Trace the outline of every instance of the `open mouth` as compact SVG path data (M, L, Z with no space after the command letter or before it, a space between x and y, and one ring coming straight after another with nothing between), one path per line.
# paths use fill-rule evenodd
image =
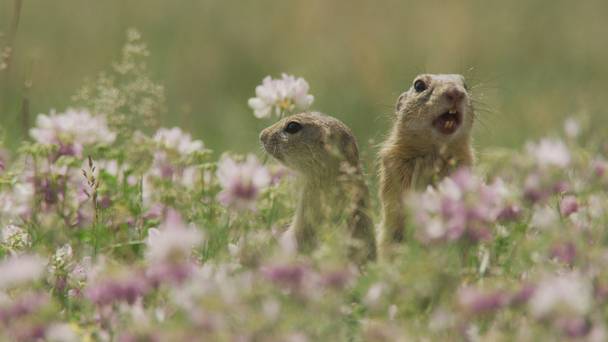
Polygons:
M446 135L450 135L454 133L459 127L461 123L462 119L462 115L455 109L450 109L450 110L440 115L434 120L433 119L432 125L441 133Z

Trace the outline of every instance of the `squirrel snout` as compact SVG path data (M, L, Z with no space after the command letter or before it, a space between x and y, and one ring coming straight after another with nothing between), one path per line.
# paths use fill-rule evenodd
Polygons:
M445 90L444 95L445 98L452 104L458 104L463 100L465 96L465 92L458 87L454 86Z
M259 138L261 142L265 145L267 144L269 138L269 134L270 135L266 129L264 129L260 134Z

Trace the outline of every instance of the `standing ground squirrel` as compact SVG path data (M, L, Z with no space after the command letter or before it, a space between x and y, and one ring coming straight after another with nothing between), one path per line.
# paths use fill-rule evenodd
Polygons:
M384 142L379 153L380 163L380 196L382 207L382 219L379 235L379 254L385 257L392 242L402 241L404 235L404 212L403 201L406 189L423 189L446 175L454 168L460 166L471 166L474 161L473 151L471 147L471 131L475 116L472 103L462 75L434 75L426 74L416 77L410 89L399 96L396 106L396 118L389 136Z
M347 220L350 247L349 255L358 262L375 259L376 251L373 224L367 212L369 194L361 170L356 140L349 128L337 119L318 113L303 113L287 117L261 131L260 138L266 151L283 164L297 173L300 187L299 201L290 229L294 230L299 249L303 251L309 251L316 245L317 232L335 213Z

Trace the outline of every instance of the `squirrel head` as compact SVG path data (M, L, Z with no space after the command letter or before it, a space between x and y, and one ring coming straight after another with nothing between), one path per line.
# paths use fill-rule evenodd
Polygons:
M399 96L396 106L396 111L398 122L403 133L434 142L446 143L454 139L464 136L469 135L474 121L474 111L469 91L463 76L454 74L423 74L416 77L407 91Z
M337 119L318 113L302 113L286 117L262 131L260 135L260 139L266 152L285 165L304 176L325 176L338 173L347 167L358 167L358 150L355 138L349 128Z

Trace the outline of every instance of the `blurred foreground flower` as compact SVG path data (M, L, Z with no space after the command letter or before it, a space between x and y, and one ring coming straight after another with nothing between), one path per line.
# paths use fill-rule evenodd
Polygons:
M465 237L474 242L490 238L490 226L500 217L504 210L511 209L503 203L509 192L502 181L498 180L489 186L485 184L467 169L460 169L450 177L443 180L436 189L431 187L425 192L421 194L415 194L410 198L409 205L420 228L419 238L426 243L448 240L456 240Z
M100 306L108 305L117 302L123 301L133 305L137 299L145 295L150 289L150 288L145 278L140 274L134 274L131 272L128 277L126 274L115 278L106 278L100 279L86 288L86 297L94 303Z
M578 211L579 207L578 201L577 201L576 197L569 195L570 196L566 196L561 200L560 205L560 211L563 216L566 217Z
M505 292L499 290L487 291L471 286L461 288L458 292L458 300L461 307L466 313L474 315L483 314L488 314L498 310L510 303L510 296Z
M39 279L42 275L45 269L46 264L43 259L35 255L20 255L10 257L0 262L0 289L3 289L24 284Z
M161 128L154 134L154 141L163 148L173 150L177 152L181 155L187 155L203 149L203 142L199 140L192 140L191 136L177 127L169 129L165 128Z
M85 110L68 109L65 113L57 113L53 110L49 115L41 114L36 118L36 126L30 130L30 136L37 142L44 145L59 145L59 155L73 155L80 156L84 146L98 144L111 144L116 138L116 134L109 129L105 117L100 115L93 115Z
M23 250L31 246L31 239L29 234L23 229L14 225L10 224L2 229L1 236L1 245L8 249L12 253Z
M308 83L302 78L297 78L283 73L281 79L272 79L269 75L264 79L261 85L256 87L256 97L249 99L248 104L254 111L254 115L258 118L267 118L271 116L274 110L276 116L281 117L284 112L292 112L296 110L303 111L309 108L314 101L314 97L308 93L309 89Z
M261 190L269 185L271 181L271 177L269 171L259 162L255 156L250 154L244 162L237 162L229 156L223 156L218 165L217 175L219 182L223 189L219 194L219 199L224 205L228 205L240 210L246 209L255 210L255 202Z
M591 283L578 272L572 272L563 275L549 276L540 282L529 302L530 311L534 317L541 318L551 316L580 317L588 313L593 303Z
M22 218L27 217L31 214L34 196L34 191L35 191L33 182L26 182L22 183L17 183L6 191L0 192L0 218Z
M579 121L572 117L568 117L564 122L564 131L568 137L572 139L577 138L580 134L581 130L581 126Z
M148 233L146 257L151 264L170 261L180 261L188 258L191 252L192 248L201 242L203 237L201 233L194 227L186 225L183 221L179 213L173 210L169 210L167 217L159 229L151 228Z
M566 145L560 140L544 138L537 143L530 143L526 146L529 155L533 157L539 166L542 168L550 166L563 167L568 166L571 160L571 155Z

